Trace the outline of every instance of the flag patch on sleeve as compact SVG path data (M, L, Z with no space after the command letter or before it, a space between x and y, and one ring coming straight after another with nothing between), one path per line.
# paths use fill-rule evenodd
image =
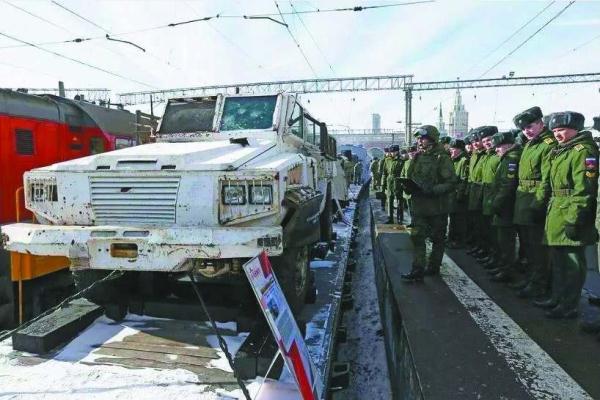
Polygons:
M596 170L597 168L597 161L595 157L587 157L585 160L585 166L586 170Z

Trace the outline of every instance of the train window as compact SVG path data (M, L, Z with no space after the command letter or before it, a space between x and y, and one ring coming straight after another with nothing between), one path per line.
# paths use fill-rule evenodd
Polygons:
M83 150L83 145L80 143L71 143L69 147L70 147L71 150L76 150L78 151Z
M77 115L67 114L66 117L66 122L68 126L70 131L76 133L81 133L82 131L82 122L81 117Z
M23 129L15 129L16 139L16 150L17 154L24 155L34 155L33 133L31 130Z
M133 140L132 140L128 138L116 138L115 143L115 149L117 150L133 146L134 144Z
M92 155L95 154L103 153L105 150L104 142L102 138L98 137L94 137L90 138L90 152Z

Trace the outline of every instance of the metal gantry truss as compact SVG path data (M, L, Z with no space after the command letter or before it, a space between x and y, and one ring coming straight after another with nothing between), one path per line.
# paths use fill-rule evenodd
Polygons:
M206 86L163 90L123 93L119 95L119 103L126 105L144 104L156 102L163 102L170 98L204 96L220 93L229 94L261 94L283 92L309 93L350 92L368 91L401 90L405 91L405 121L406 143L411 143L412 119L412 92L419 91L465 89L496 87L534 86L600 82L600 72L596 73L589 73L520 77L511 76L499 78L445 81L413 82L413 75L396 75L317 79L246 83Z
M266 94L282 92L305 93L350 92L388 90L401 90L412 81L412 75L390 75L388 76L376 76L318 79L294 80L285 81L265 82L244 83L183 88L125 93L119 94L119 102L124 105L147 104L153 102L157 103L166 101L170 98L195 97L214 95L219 93L228 94Z
M111 92L109 89L101 88L64 88L65 97L72 98L78 95L83 95L85 100L92 102L99 101L110 102ZM59 95L59 88L8 88L12 90L30 94L46 94Z

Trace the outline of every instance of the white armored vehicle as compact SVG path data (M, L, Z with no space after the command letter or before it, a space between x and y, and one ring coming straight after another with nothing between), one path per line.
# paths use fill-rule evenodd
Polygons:
M65 256L70 258L77 284L84 286L111 270L138 271L129 276L152 276L152 286L164 292L171 282L190 270L201 280L219 283L243 282L243 262L264 250L270 255L290 304L297 309L302 304L309 284L308 272L309 250L317 241L331 239L332 180L336 153L335 139L328 136L326 126L311 116L300 104L295 94L269 95L221 95L210 97L173 99L168 102L157 137L157 142L60 163L30 171L24 177L27 208L32 211L37 222L12 224L2 228L4 245L10 251L40 255Z

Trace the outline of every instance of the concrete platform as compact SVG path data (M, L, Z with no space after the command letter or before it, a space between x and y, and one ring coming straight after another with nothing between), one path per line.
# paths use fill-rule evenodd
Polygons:
M569 375L573 369L567 368L568 372L548 354L543 345L538 345L519 324L486 293L486 287L480 287L460 267L465 260L457 260L458 264L445 255L441 276L426 279L423 284L406 284L400 280L400 274L410 270L412 262L412 248L408 231L400 226L380 225L387 217L380 207L379 201L371 200L372 209L375 267L392 384L395 399L589 399L598 395L592 383L584 385ZM592 360L583 361L577 356L572 358L574 363L581 362L583 367ZM506 289L505 297L514 295Z

